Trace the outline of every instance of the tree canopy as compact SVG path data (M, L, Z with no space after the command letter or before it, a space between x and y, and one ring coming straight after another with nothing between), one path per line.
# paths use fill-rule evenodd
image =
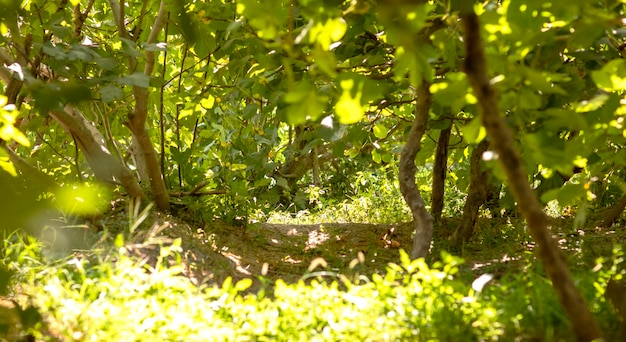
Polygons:
M452 237L461 244L472 237L480 206L488 206L492 216L516 215L516 203L551 265L560 259L554 243L548 233L543 206L547 203L576 208L575 229L585 224L591 211L609 206L598 224L610 227L626 208L626 127L626 60L625 10L623 1L538 1L282 0L193 1L107 0L20 1L0 0L0 186L11 193L0 201L3 229L28 228L27 217L50 206L69 214L92 215L107 210L110 200L123 196L153 201L162 212L175 211L182 206L200 209L206 222L218 216L230 221L247 221L250 212L308 208L313 197L344 198L362 171L371 170L395 178L412 213L416 230L412 258L426 257L431 244L433 225L443 215L463 215L462 223ZM463 212L444 212L445 195L453 189L467 194ZM551 278L571 282L564 272ZM580 336L595 337L594 326Z

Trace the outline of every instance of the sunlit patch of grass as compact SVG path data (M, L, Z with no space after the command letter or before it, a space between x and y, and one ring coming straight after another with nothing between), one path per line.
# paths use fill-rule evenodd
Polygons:
M301 210L294 213L282 211L276 211L266 215L259 213L253 215L252 220L278 224L304 224L327 223L389 223L410 221L411 217L408 207L402 201L401 197L394 203L388 203L381 205L370 197L358 197L346 200L339 203L326 205L319 209L314 211L308 210Z

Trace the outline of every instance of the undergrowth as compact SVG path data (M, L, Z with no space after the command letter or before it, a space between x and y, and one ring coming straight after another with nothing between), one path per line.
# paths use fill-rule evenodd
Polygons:
M46 260L37 241L16 235L5 242L2 262L15 272L13 295L24 305L32 305L44 318L29 331L39 340L148 341L240 341L244 340L271 341L459 341L532 340L555 341L572 339L569 323L540 267L528 267L526 272L498 277L484 275L473 282L463 281L456 275L463 260L444 253L430 268L422 259L411 261L403 251L399 264L389 264L384 275L374 275L354 281L338 274L330 280L314 276L329 273L318 270L296 283L288 284L281 280L264 279L265 286L255 293L250 292L251 278L235 282L229 278L222 284L196 286L182 274L180 242L162 248L156 264L150 265L129 255L119 238L115 249L70 257L57 261ZM599 260L593 272L576 275L578 286L606 331L617 331L617 321L602 296L602 291L609 277L619 272L624 252L618 247L610 258Z

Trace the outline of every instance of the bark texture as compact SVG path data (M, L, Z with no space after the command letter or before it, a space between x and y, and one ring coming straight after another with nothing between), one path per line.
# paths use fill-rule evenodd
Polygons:
M480 144L474 147L470 159L470 183L467 198L464 207L461 223L455 232L452 237L457 243L461 243L469 241L473 235L480 208L486 202L489 191L489 173L483 169L482 156L489 146L488 140L483 140Z
M403 196L412 213L415 227L415 232L412 250L410 255L412 259L415 259L427 256L430 248L433 231L433 218L428 212L425 207L425 203L418 190L415 177L417 170L415 163L415 158L421 147L421 140L426 128L427 121L432 100L432 96L429 91L429 84L424 81L419 86L417 90L417 101L415 109L415 118L409 133L406 144L401 153L399 168L399 177L400 189Z
M558 297L570 320L573 328L579 340L586 341L602 338L602 334L598 325L575 286L564 259L560 252L556 241L550 234L548 230L548 220L530 186L519 154L514 144L513 136L511 131L499 114L496 95L490 83L484 50L480 35L479 19L473 10L471 4L464 4L461 17L466 54L466 58L464 62L465 71L477 97L483 124L497 153L506 173L509 185L518 203L519 208L527 223L530 232L538 246L539 256L552 283Z
M441 130L437 143L435 155L435 159L433 169L433 173L431 203L431 213L435 221L440 221L443 209L445 197L445 181L447 174L448 150L449 142L452 128L452 124L447 128Z
M626 208L626 193L616 205L612 207L603 219L603 220L600 224L601 227L610 227L619 218Z
M157 208L163 211L170 211L169 196L159 162L158 155L150 139L149 133L146 124L148 113L148 88L137 86L133 86L133 92L135 103L134 111L129 115L126 124L132 133L133 139L133 152L136 160L141 160L140 165L145 165L145 171L149 179L153 197ZM148 38L145 43L148 44L154 43L165 25L166 21L166 15L165 2L161 0L159 10L156 16ZM124 24L124 19L123 7L115 0L108 0L114 13L118 27L118 33L121 38L129 37ZM154 51L145 51L145 61L143 73L148 77L153 73L155 65L155 55ZM138 60L133 57L129 57L128 64L130 70L135 70L138 64ZM143 20L143 14L139 21Z
M105 183L114 184L118 184L125 188L129 196L136 198L143 198L143 193L136 179L129 169L117 158L111 154L107 147L104 137L100 133L79 110L71 106L67 105L63 111L57 110L49 113L63 128L67 133L73 136L98 180Z

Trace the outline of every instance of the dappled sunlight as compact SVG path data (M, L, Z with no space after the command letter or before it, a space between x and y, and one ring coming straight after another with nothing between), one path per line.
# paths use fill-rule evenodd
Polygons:
M296 264L301 264L302 262L302 260L298 260L293 258L291 255L288 255L283 258L282 257L282 261L287 262L285 263Z
M241 256L239 256L229 252L222 252L221 254L234 263L235 269L239 272L247 275L251 275L247 268L250 266L243 266L241 262Z
M509 256L507 253L500 258L494 259L488 261L480 262L474 262L471 268L473 272L474 271L480 271L485 268L491 266L493 266L497 264L506 264L512 262L520 261L522 257L518 256Z
M312 231L309 233L308 240L306 244L305 251L318 246L329 239L329 234L320 229L319 231Z

